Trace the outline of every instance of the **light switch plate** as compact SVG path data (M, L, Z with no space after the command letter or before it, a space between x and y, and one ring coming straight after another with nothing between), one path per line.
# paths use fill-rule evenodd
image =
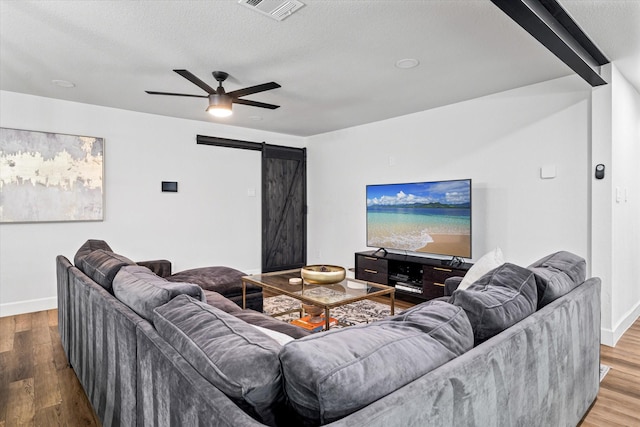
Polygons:
M540 175L541 179L552 179L556 177L556 166L554 165L545 165L540 168Z

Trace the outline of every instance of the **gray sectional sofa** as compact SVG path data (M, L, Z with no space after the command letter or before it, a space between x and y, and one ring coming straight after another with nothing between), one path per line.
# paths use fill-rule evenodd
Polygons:
M229 299L201 284L169 280L166 261L136 263L112 251L105 242L90 240L78 252L72 265L64 255L57 256L59 330L64 350L103 426L193 426L325 425L338 426L574 426L581 420L597 395L599 385L600 279L585 279L585 261L564 251L553 254L525 268L508 263L496 268L465 290L455 290L450 297L424 303L377 322L312 335L254 310L244 310Z

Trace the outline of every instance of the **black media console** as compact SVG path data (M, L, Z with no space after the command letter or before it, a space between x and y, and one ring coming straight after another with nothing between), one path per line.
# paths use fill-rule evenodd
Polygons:
M467 263L458 263L450 266L450 261L425 257L406 255L376 251L355 253L355 277L359 279L396 287L395 298L413 302L420 302L443 296L444 292L444 280L450 277L459 276L464 276L473 264Z

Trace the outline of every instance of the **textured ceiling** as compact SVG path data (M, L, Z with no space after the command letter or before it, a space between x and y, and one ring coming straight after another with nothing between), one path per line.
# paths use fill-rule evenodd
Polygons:
M278 22L238 4L235 0L188 1L0 1L0 89L136 111L306 136L399 116L572 74L571 70L487 0L446 1L304 0L305 6L286 20ZM564 1L560 2L635 87L640 88L640 1ZM245 97L252 100L282 105L274 111L234 104L234 116L218 120L206 113L207 99L147 95L144 90L204 94L200 89L170 70L183 67L215 87L212 70L222 70L231 74L224 86L227 91L276 80L283 88ZM413 69L398 69L393 64L402 58L417 58L421 65ZM68 90L50 83L54 79L71 80L77 87Z

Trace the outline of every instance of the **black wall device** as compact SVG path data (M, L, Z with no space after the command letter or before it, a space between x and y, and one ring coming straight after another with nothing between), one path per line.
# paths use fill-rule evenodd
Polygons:
M605 175L605 166L602 164L597 164L595 168L595 178L598 179L603 179Z
M162 192L177 192L178 190L178 184L177 182L173 182L163 181L162 184Z

